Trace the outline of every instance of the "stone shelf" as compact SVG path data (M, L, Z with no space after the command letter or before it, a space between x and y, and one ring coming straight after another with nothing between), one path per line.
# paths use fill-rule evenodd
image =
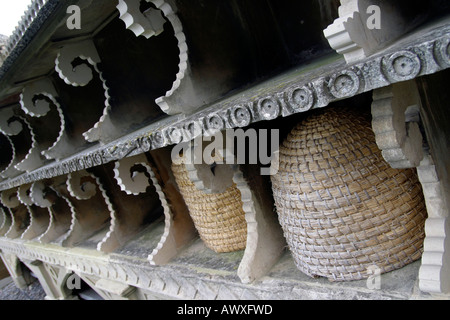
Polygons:
M381 275L379 285L369 283L365 280L333 283L324 278L314 279L308 277L297 269L289 252L285 251L279 260L264 277L250 284L243 284L237 275L237 270L244 251L231 253L217 254L206 247L200 239L193 240L179 255L170 262L161 266L149 266L146 256L149 248L148 243L140 240L158 239L158 225L140 234L121 249L109 254L100 253L94 249L84 248L65 249L52 244L40 244L19 240L13 240L15 250L9 252L8 248L12 249L11 240L0 239L0 243L5 253L17 254L22 259L38 260L65 268L67 273L75 272L83 278L96 277L127 284L144 296L160 299L205 299L209 300L222 299L240 300L245 299L279 300L312 299L418 299L437 298L419 290L417 278L420 266L420 260L401 269Z

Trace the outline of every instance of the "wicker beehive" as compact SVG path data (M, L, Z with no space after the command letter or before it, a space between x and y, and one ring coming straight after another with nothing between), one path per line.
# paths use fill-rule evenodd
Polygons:
M371 266L377 266L382 273L398 269L421 257L423 244L426 212L422 191L415 171L411 169L393 169L383 158L376 144L370 121L365 117L349 109L336 108L312 115L293 129L280 148L280 165L278 175L272 176L273 192L280 223L297 266L300 270L312 277L322 276L334 281L356 280L367 278L370 274Z
M222 193L206 193L198 189L190 179L184 163L179 164L172 164L172 168L177 184L189 210L192 219L201 239L203 240L207 247L217 252L231 252L245 249L247 238L247 225L240 191L234 183Z

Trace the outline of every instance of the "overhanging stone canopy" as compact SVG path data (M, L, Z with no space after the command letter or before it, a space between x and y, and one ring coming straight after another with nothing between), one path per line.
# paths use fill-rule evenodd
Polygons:
M269 182L252 166L234 166L229 172L241 195L248 232L246 249L234 254L216 254L203 247L171 170L171 148L201 136L229 129L266 127L282 129L314 110L344 104L360 104L372 113L372 127L384 158L393 168L417 168L428 212L424 250L417 277L421 291L442 294L449 293L448 213L450 180L446 152L449 146L445 139L449 114L444 104L450 63L449 46L450 41L449 6L438 0L424 4L418 1L347 0L295 1L231 1L127 0L73 1L37 0L32 3L16 31L3 45L0 71L1 191L0 248L2 257L16 283L23 285L22 264L38 276L50 299L65 299L75 296L64 285L74 273L106 299L147 299L162 297L192 299L293 297L302 298L313 284L300 276L284 277L283 266L289 271L291 259L273 209L273 201ZM80 9L81 28L69 28L70 5ZM375 297L411 298L406 292L374 292ZM341 287L323 284L331 297ZM369 294L365 290L348 291L348 297ZM376 18L377 7L382 18L380 29L372 20ZM206 263L194 259L200 254L211 261ZM195 268L206 270L194 275Z

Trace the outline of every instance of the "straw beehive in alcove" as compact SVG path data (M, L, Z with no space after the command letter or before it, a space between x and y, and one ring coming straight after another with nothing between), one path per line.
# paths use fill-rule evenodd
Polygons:
M336 108L319 112L311 115L292 130L280 148L280 169L277 175L272 176L273 191L280 222L297 267L305 273L313 277L322 276L334 281L354 280L367 278L374 265L383 273L397 269L420 258L422 253L426 212L422 191L414 169L393 169L383 158L381 152L377 147L369 119L356 110Z

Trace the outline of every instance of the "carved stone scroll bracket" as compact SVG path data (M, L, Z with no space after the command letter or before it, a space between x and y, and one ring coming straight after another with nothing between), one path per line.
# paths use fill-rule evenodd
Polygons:
M51 105L59 105L56 99L58 95L54 86L50 79L44 78L31 83L24 87L20 96L20 104L24 112L29 115L33 117L41 117L46 115L50 111Z
M392 41L409 30L412 26L407 23L401 11L402 4L397 4L394 2L370 0L341 0L341 5L339 8L339 18L324 30L324 35L328 40L331 47L344 56L347 63L351 63L365 58L388 45ZM370 18L371 14L375 14L372 10L373 7L380 11L380 26L369 28Z
M27 122L23 118L19 117L15 117L14 122L18 123L23 128L17 134L11 135L5 135L3 131L2 133L6 139L11 151L11 159L4 169L0 172L0 176L4 178L12 178L18 176L22 171L16 166L23 162L30 153L33 148L33 142L34 140L33 133ZM26 127L26 130L23 129Z
M170 149L164 148L155 152L151 152L151 166L150 178L159 196L164 209L165 221L164 232L159 243L148 257L151 265L161 265L167 263L173 258L188 244L198 236L187 207L177 186L171 167L172 162Z
M170 90L166 92L165 96L159 97L155 102L164 112L170 115L192 112L204 104L210 102L220 88L214 90L210 83L206 84L200 77L195 77L192 73L188 55L188 47L182 24L177 14L177 9L173 1L155 0L147 0L155 5L157 10L163 12L167 20L172 26L174 30L174 35L178 42L179 54L179 59L178 72ZM125 22L126 26L138 35L157 35L163 31L164 18L152 8L148 11L144 13L139 11L139 1L135 0L121 0L117 7L120 12L120 18Z
M17 195L20 202L26 206L30 215L30 224L26 231L22 234L21 239L27 240L31 240L36 238L44 233L48 229L50 221L50 216L47 208L42 208L35 205L30 195L31 193L31 188L32 184L26 184L19 187Z
M83 178L89 178L89 177L93 178L95 177L87 172L87 171L83 170L81 171L75 172L68 175L67 182L67 188L71 196L79 200L87 200L93 197L97 192L95 184L88 180L82 182Z
M7 208L15 208L21 205L19 198L17 197L17 193L18 189L17 188L13 188L13 189L6 190L1 193L1 201L3 205Z
M21 172L26 171L28 172L37 168L38 168L44 164L44 157L40 154L40 150L38 147L35 133L28 120L24 117L17 114L14 108L7 108L0 110L0 132L8 136L17 136L20 134L27 138L24 139L17 142L19 149L24 149L21 153L26 155L22 158L16 160L14 165L9 167L9 170L12 175L15 170ZM30 143L26 146L30 148L25 151L25 141ZM16 146L13 145L15 155L16 153Z
M58 95L54 86L50 79L45 78L36 81L26 86L23 90L20 96L20 103L23 111L30 116L39 118L48 114L48 113L53 105L56 110L60 119L58 135L56 139L50 147L44 150L40 150L41 154L45 156L46 159L55 159L59 160L71 153L72 147L65 126L65 120L64 113L57 99ZM39 149L41 146L35 146L35 149Z
M232 153L226 150L217 150L215 157L216 164L213 173L210 166L206 164L199 165L186 163L186 169L191 180L199 189L206 193L213 193L222 192L235 183L240 192L247 225L247 240L243 258L240 263L237 273L243 283L251 283L266 274L279 259L286 245L282 230L277 221L277 217L274 213L270 188L260 175L260 168L256 166L249 166L245 168L246 172L237 165L227 164L236 162Z
M241 262L238 269L238 275L243 283L250 283L260 278L266 274L279 259L286 245L284 237L275 215L270 201L271 197L271 193L262 188L264 184L257 172L245 177L242 171L235 171L233 179L240 191L247 222L247 245ZM255 169L259 171L259 168L252 168Z
M26 184L22 185L18 188L17 197L19 201L23 204L27 206L30 206L34 204L33 201L30 196L32 184Z
M26 206L22 205L17 196L18 189L14 188L9 190L3 191L1 195L1 201L4 206L9 210L11 217L11 225L8 231L6 232L5 237L12 239L19 238L25 231L28 227L30 223L30 218L29 213Z
M148 172L152 171L144 155L141 155L134 157L125 158L119 161L115 161L114 176L115 178L122 191L123 191L129 195L137 195L141 193L145 193L148 186L150 186L149 180L145 174L136 170L132 168L139 165L143 166L146 170Z
M9 210L6 208L0 207L0 236L3 236L8 232L11 227L12 220L11 217Z
M50 182L46 183L39 181L32 184L30 194L34 204L41 208L47 208L50 219L49 225L46 231L36 239L42 243L46 243L53 242L61 245L67 236L71 226L73 217L76 213L69 199L59 194L50 186Z
M13 118L17 115L15 115L14 108L2 108L4 109L0 109L0 132L4 133L6 135L16 135L18 134L23 130L22 123Z
M119 0L117 7L120 13L119 17L125 24L127 29L131 30L136 36L136 37L143 36L148 39L153 36L157 36L164 31L163 25L166 22L162 15L160 10L156 10L151 8L146 11L142 13L140 10L140 0Z
M55 69L58 73L61 79L65 81L68 85L77 86L86 86L93 78L93 73L91 68L86 64L80 64L75 67L73 65L74 59L79 58L86 61L95 68L100 61L100 58L92 40L86 40L81 42L65 46L61 49L57 56L55 63Z
M24 171L29 172L40 167L44 165L45 161L45 157L41 154L42 150L38 144L34 130L30 124L25 118L21 118L23 122L23 126L27 128L30 134L31 138L31 145L29 150L25 157L22 161L15 165L15 168L20 171Z
M34 204L42 208L48 208L52 206L53 202L53 201L50 200L45 198L46 194L44 189L46 188L45 184L41 181L38 181L33 183L30 189L30 197L32 200Z
M4 178L8 177L11 173L13 174L18 173L14 166L17 162L15 158L16 156L16 152L13 141L12 142L11 138L7 135L2 134L3 138L5 144L7 144L10 152L10 157L5 160L7 161L3 161L1 165L2 165L2 169L0 171L0 178ZM2 151L6 154L5 145L3 145Z
M99 64L101 60L93 40L85 40L78 43L67 45L62 48L58 54L55 68L61 78L68 84L74 86L85 86L90 83L94 76L92 69L97 73L102 83L105 100L103 114L91 129L83 133L85 140L89 142L101 141L102 142L109 142L108 136L110 136L113 131L115 125L111 122L110 115L111 110L109 89L103 74L99 68ZM78 58L87 62L73 67L73 62Z
M428 218L425 224L425 229L426 237L424 243L424 252L422 258L422 264L419 271L419 286L422 291L438 293L450 293L450 224L449 217L448 196L444 192L433 161L431 155L426 155L417 170L424 194L428 214Z
M423 157L423 140L419 125L419 112L421 104L419 94L415 82L413 80L405 82L397 83L380 89L374 90L373 96L372 113L373 117L372 124L378 147L382 150L382 154L385 160L394 168L410 168L418 166Z
M108 197L102 192L102 188L99 179L94 175L84 170L69 174L65 183L56 188L59 193L70 199L71 205L74 207L71 226L67 236L61 244L70 247L83 242L97 232L107 227L111 216L111 204Z
M182 233L189 232L188 228L182 226L174 223L174 219L175 215L172 211L165 194L155 173L157 170L153 164L152 166L144 153L140 155L123 159L115 163L114 173L121 190L129 195L136 195L147 192L147 188L152 185L158 197L164 212L164 229L161 238L156 246L148 257L148 259L151 265L159 265L164 264L171 260L179 252L180 246L176 238L185 237ZM146 171L144 172L136 171L138 165Z

